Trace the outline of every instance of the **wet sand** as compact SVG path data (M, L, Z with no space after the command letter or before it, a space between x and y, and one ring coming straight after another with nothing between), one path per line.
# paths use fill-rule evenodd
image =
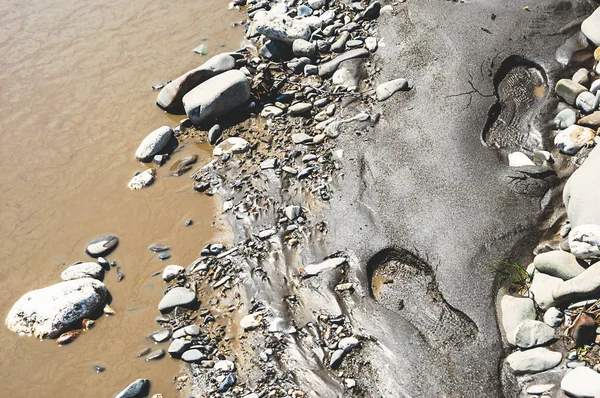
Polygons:
M0 5L0 49L3 53L0 87L4 100L0 112L0 194L2 198L0 237L0 281L3 292L0 302L0 316L4 319L12 304L25 292L58 282L65 264L88 260L83 247L90 238L109 232L120 237L120 246L107 259L116 261L127 276L118 284L114 268L105 274L105 282L112 295L116 316L101 318L95 327L68 346L58 347L54 342L16 335L0 327L0 343L4 353L0 359L4 396L111 396L138 377L150 378L153 393L176 396L171 379L179 373L179 362L168 358L150 364L135 356L143 347L160 348L145 337L160 326L154 321L165 284L151 274L169 264L188 265L197 257L202 246L211 241L227 239L215 216L215 201L192 190L189 177L167 177L172 162L187 154L199 154L198 165L208 162L210 152L189 142L160 170L153 188L132 192L125 187L134 172L145 168L132 155L145 134L162 125L175 126L181 118L168 116L153 105L157 93L149 88L153 83L174 78L219 52L236 49L244 31L230 24L243 18L236 10L228 11L226 1L192 2L174 4L134 1L123 3L66 1L57 6L46 0L23 3L10 0ZM146 246L156 242L171 245L172 258L162 263ZM203 43L209 48L206 58L192 52L193 48ZM95 374L93 364L107 367L105 373ZM191 217L195 224L186 228L183 223Z

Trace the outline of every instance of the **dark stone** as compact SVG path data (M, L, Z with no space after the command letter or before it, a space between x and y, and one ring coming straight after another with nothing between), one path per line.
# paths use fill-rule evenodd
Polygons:
M147 396L149 391L150 385L150 381L147 379L138 379L132 383L120 392L117 394L115 398L139 398Z

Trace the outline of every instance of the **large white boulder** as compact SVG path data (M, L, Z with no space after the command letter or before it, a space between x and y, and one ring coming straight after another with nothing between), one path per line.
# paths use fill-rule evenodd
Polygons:
M563 201L565 205L570 223L573 228L586 224L593 224L600 225L600 207L597 206L600 201L600 147L597 146L592 150L582 166L577 169L568 180L563 191Z
M5 325L12 331L18 333L31 334L40 338L55 338L74 324L89 316L103 306L108 294L106 286L100 281L88 278L59 282L54 285L26 293L12 307L5 321Z
M600 47L600 8L597 8L592 15L585 19L581 26L581 31L595 46Z
M221 116L246 103L250 97L251 93L249 83L244 73L238 70L230 70L208 80L198 86L192 90L183 97L183 104L187 115L193 124L200 124Z

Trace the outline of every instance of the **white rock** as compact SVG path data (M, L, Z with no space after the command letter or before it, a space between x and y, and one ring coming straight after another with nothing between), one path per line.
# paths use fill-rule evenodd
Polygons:
M562 152L569 155L573 155L579 151L584 146L592 143L595 135L594 130L576 125L572 125L566 129L561 131L555 136L554 143L559 149Z
M396 92L402 90L408 90L409 88L408 81L401 78L379 84L376 89L376 94L378 101L383 101L387 99L392 96Z
M517 351L509 355L506 359L506 361L514 374L537 373L556 367L562 360L562 354L558 352L555 352L543 347L539 347L523 351Z
M162 277L165 282L168 282L174 279L180 274L184 272L184 268L182 266L176 265L168 265L168 267L167 265L163 271L162 276Z
M185 111L190 120L195 124L201 124L217 117L222 116L243 105L247 102L251 95L249 82L244 73L238 70L229 70L204 82L186 94L182 99Z
M596 47L600 47L600 8L597 8L589 17L584 20L581 26L581 31Z
M582 113L587 114L594 112L598 106L595 95L588 91L586 91L579 94L576 99L576 104L577 108L581 110Z
M354 73L348 69L343 67L334 72L332 79L332 83L335 85L344 87L350 90L356 90L358 86L358 82Z
M558 308L554 307L550 307L544 314L543 318L545 323L550 326L555 328L556 327L560 326L564 321L564 315Z
M576 227L571 230L568 236L568 240L571 253L577 257L583 259L600 256L600 226L593 224L584 224Z
M600 262L597 262L588 268L581 274L569 280L564 282L554 289L553 293L553 298L558 302L568 302L570 303L578 300L591 298L600 295Z
M213 371L214 370L222 372L231 372L235 370L235 365L232 361L226 360L218 360L213 367Z
M137 190L142 189L152 184L155 178L155 169L151 168L144 171L136 175L132 178L128 184L129 189L133 190Z
M528 158L524 153L520 152L513 152L508 155L509 166L513 167L528 166L530 165L533 166L535 165L533 161Z
M242 153L247 151L250 146L248 142L242 138L238 137L230 137L225 140L217 145L213 150L213 156L221 156L228 153Z
M62 282L45 288L32 291L22 296L11 308L5 321L5 325L12 331L18 333L31 334L40 338L56 338L75 323L92 314L103 306L108 294L106 286L100 281L90 278L84 278Z
M260 322L257 318L258 314L249 314L245 316L240 320L240 326L245 330L249 330L254 329L260 326Z
M154 156L161 150L162 150L172 137L173 133L172 129L167 126L163 126L148 134L140 144L135 154L135 158L143 162L150 162Z
M503 334L508 343L513 346L515 345L514 333L517 327L525 320L530 319L532 320L536 318L536 313L534 303L531 299L523 297L516 297L508 295L504 295L500 301L500 317Z
M554 329L542 322L534 320L525 320L515 329L515 342L518 347L523 348L529 348L545 344L554 339Z
M100 280L102 278L104 271L102 267L98 263L94 262L82 262L84 263L75 264L70 266L61 273L61 278L63 281L79 279L84 278L91 278Z
M253 23L254 27L258 33L262 34L271 40L277 40L292 44L297 39L309 40L311 32L310 27L301 20L293 19L286 16L278 15L271 13L266 13L255 16Z
M365 45L368 50L372 53L376 52L376 51L378 47L378 42L376 38L374 37L367 37L365 40Z
M301 272L304 277L308 277L317 275L322 272L325 271L337 268L337 267L346 262L346 259L342 257L338 257L334 258L331 258L319 263L315 263L307 265Z
M600 393L600 373L596 372L588 367L578 367L566 372L561 382L561 388L572 397L585 398L596 398Z
M547 275L541 272L535 272L534 275L532 284L529 290L530 295L541 309L545 310L555 305L555 301L553 294L554 289L564 283L562 279Z
M556 250L538 254L534 259L534 264L536 270L545 274L566 280L570 279L580 274L585 270L578 262L576 257L572 253Z
M306 40L302 39L297 39L293 41L292 50L295 56L302 57L310 57L316 54L317 49L315 44Z
M261 112L261 116L265 118L267 118L271 116L275 117L280 115L284 112L281 108L274 106L265 106Z

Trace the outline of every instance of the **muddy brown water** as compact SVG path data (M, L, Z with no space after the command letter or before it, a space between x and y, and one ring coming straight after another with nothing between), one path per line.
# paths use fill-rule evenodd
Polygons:
M110 397L138 377L151 379L151 393L161 393L166 397L178 396L171 381L180 371L178 362L169 358L149 363L135 356L144 347L160 348L145 337L158 328L156 306L165 287L161 279L150 275L170 264L189 265L197 256L202 246L211 241L228 239L227 232L216 216L215 201L191 190L189 177L167 177L168 168L179 158L196 152L199 165L210 161L208 149L187 143L159 173L154 186L141 191L129 191L126 186L133 173L145 168L132 157L138 144L148 132L164 124L174 127L182 117L166 115L153 104L157 93L150 90L153 83L172 79L219 52L237 49L244 32L230 25L244 16L235 10L227 10L227 2L212 0L175 2L127 1L25 1L5 0L0 3L0 90L3 99L0 108L0 196L2 200L0 232L0 317L4 320L12 304L24 293L59 281L65 264L87 260L83 246L91 238L107 232L119 235L120 245L108 259L117 261L126 275L120 284L113 268L105 277L117 315L101 317L96 326L69 345L60 347L53 342L14 334L0 326L0 378L3 397L36 396L40 397L77 396ZM171 245L172 258L162 263L146 246L156 242ZM193 48L204 43L209 51L205 58L192 52ZM94 373L94 364L107 367L105 373ZM184 222L191 217L195 223L186 229Z

